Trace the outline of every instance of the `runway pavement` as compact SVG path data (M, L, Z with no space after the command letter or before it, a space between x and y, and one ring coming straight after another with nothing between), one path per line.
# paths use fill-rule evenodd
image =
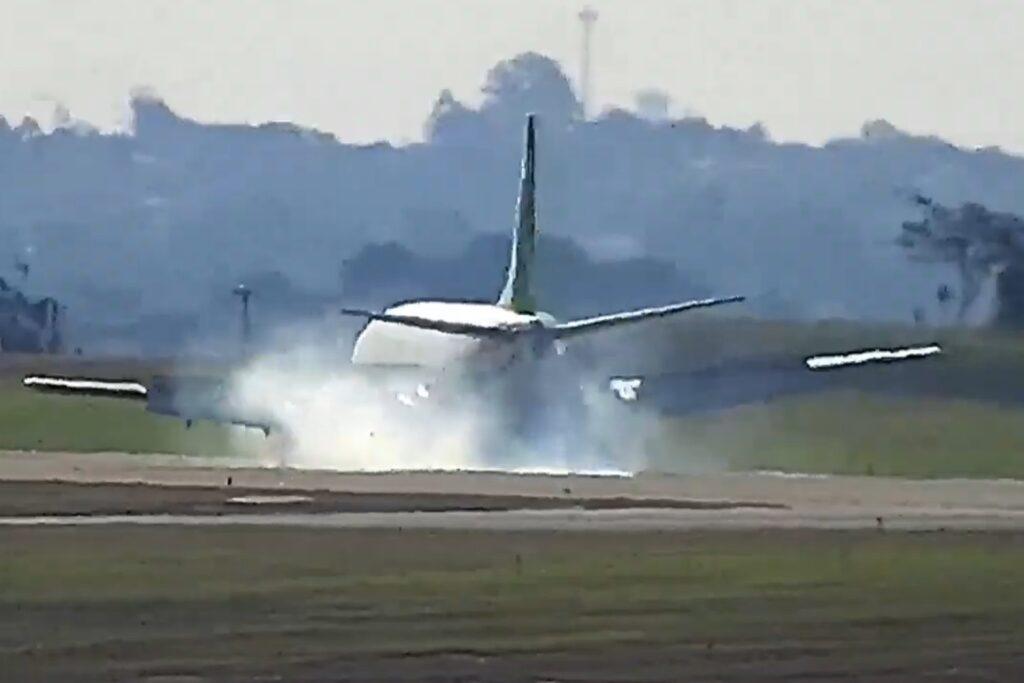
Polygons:
M616 510L544 510L412 512L306 513L200 515L100 515L13 517L0 518L0 526L94 526L103 525L272 526L343 529L532 531L600 532L788 529L909 531L1024 530L1024 510L1007 510L923 508L878 508L872 509L823 507L774 510L731 509L727 510L636 509Z
M0 519L2 525L59 524L124 524L277 525L346 528L398 528L589 531L784 528L912 530L963 529L1024 529L1024 482L1009 480L906 480L876 477L840 477L770 473L708 472L684 476L643 473L632 476L600 476L521 474L493 472L420 472L354 473L253 467L251 463L166 456L135 456L120 454L5 453L0 454L0 480L11 482L72 482L94 484L130 484L159 487L162 492L190 488L204 491L206 505L212 496L236 504L240 489L246 490L246 513L193 514L185 507L182 514L77 515L27 515ZM303 509L304 491L383 495L399 501L404 496L429 495L435 501L428 512L419 508L336 512ZM460 510L459 496L514 497L496 510ZM559 509L516 509L515 497L523 497L523 508L534 508L538 499L560 500ZM594 509L594 501L616 499L615 509ZM451 495L451 508L436 505Z

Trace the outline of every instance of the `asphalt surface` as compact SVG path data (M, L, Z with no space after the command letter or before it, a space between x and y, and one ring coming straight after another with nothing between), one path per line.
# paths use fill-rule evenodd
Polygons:
M402 512L237 514L213 515L88 515L74 516L52 515L0 518L0 526L87 526L110 525L266 526L343 529L534 531L567 531L590 532L720 530L793 529L841 530L874 529L883 531L1024 530L1024 511L995 511L980 509L844 509L823 509L765 510L733 509L710 511L669 509L581 510L549 510Z
M703 473L685 476L653 474L599 476L473 472L392 472L375 474L254 467L246 463L163 456L133 456L118 454L6 453L0 456L0 481L16 495L20 486L34 500L18 514L1 514L0 525L97 524L285 525L307 527L532 530L655 530L779 528L913 530L966 529L1024 529L1024 482L1009 480L906 480L878 477L839 477L769 473ZM91 485L92 497L109 501L107 506L61 507L74 496L30 489L41 484ZM157 495L174 499L166 508L137 505Z

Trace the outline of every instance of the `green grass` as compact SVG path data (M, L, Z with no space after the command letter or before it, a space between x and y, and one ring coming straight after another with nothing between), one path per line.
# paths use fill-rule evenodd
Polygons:
M251 670L334 657L356 658L469 651L494 655L583 649L602 653L635 646L705 648L709 642L732 654L773 652L777 660L794 644L827 656L859 654L907 659L973 647L1018 648L1024 644L1024 540L1006 535L821 533L639 534L484 534L445 532L320 532L297 529L121 529L0 530L0 544L10 552L0 566L0 659L29 669L68 666L83 672L115 660L124 671L160 670L161 662Z
M869 348L917 345L933 342L940 343L947 352L943 363L946 367L976 369L980 367L994 366L1018 372L1024 371L1024 333L972 328L892 325L840 320L802 323L698 315L651 323L641 329L631 328L610 332L600 342L604 351L614 356L617 345L626 357L635 359L643 369L653 371L682 370L718 361L766 357L800 359L809 355L841 352ZM646 352L638 355L637 348L643 348Z
M902 327L833 322L808 325L699 316L684 320L653 324L642 331L632 328L595 338L598 362L610 372L685 370L727 360L787 359L797 364L804 354L939 340L947 348L943 358L900 366L873 367L837 372L828 390L714 413L660 420L647 444L652 467L678 473L709 466L740 470L759 468L809 472L933 477L1024 477L1024 337L1009 333L947 328ZM21 389L16 380L25 372L47 371L120 377L172 372L177 366L169 362L93 361L44 357L12 357L0 364L0 449L153 452L205 455L249 455L260 448L250 437L239 441L237 430L204 422L187 431L181 421L146 413L140 404L34 394ZM223 372L224 368L192 368L202 372ZM885 394L895 386L902 397Z
M681 472L709 466L723 466L732 470L770 469L797 472L932 478L950 477L1024 478L1024 406L1008 408L977 402L948 399L898 399L845 391L782 399L770 404L739 408L716 414L664 420L649 445L654 454L650 465L659 470Z
M198 423L191 429L186 429L184 422L147 413L142 403L114 399L71 397L31 392L10 380L0 381L0 449L87 452L113 451L135 453L166 453L196 455L218 455L231 454L235 448L231 428L207 423Z
M806 355L937 341L944 347L944 356L922 362L841 370L827 375L828 389L722 411L660 420L647 444L652 468L673 472L725 467L730 470L773 469L798 472L915 477L1024 477L1024 337L1018 333L974 329L881 325L836 321L800 324L702 316L675 320L610 334L597 350L602 367L638 372L681 371L739 361L789 362L796 367Z
M748 406L717 413L659 419L647 444L649 468L680 473L708 468L724 468L732 470L771 469L799 472L934 478L949 477L1003 477L1024 479L1024 407L1007 407L953 399L892 398L851 391L841 391L786 398L768 404ZM248 433L240 437L238 429L202 422L187 430L182 421L147 413L141 404L109 399L69 397L34 393L0 382L0 449L45 451L157 453L217 456L254 454L253 440L262 441L262 436Z

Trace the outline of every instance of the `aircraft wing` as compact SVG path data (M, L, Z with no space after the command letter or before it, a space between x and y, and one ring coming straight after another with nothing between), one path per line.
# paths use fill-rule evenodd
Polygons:
M650 308L599 316L561 323L552 328L558 338L566 338L606 328L657 318L669 316L696 309L712 307L724 304L744 301L746 297L740 296L695 300L665 306Z
M145 400L148 394L147 388L142 384L134 380L109 380L66 378L34 375L23 378L23 385L28 388L46 393L76 394L82 396L94 396Z
M506 337L513 333L506 328L440 320L415 316L356 309L342 309L340 314L366 318L370 320L392 323L451 334L463 335L477 337Z
M259 429L266 434L285 431L283 426L272 415L256 412L252 409L238 406L233 399L228 378L208 375L157 375L141 379L106 379L44 375L30 375L23 378L23 387L34 391L78 397L97 397L129 400L143 403L147 412L183 420L189 425L196 421L208 421ZM376 385L398 405L417 405L428 397L430 391L428 381L435 375L415 366L368 366L359 370L365 379Z
M609 389L625 402L641 402L662 413L678 415L716 411L747 404L766 402L784 396L814 392L847 386L865 386L870 390L900 389L892 382L903 375L873 374L866 378L858 369L870 365L902 364L941 355L942 349L937 343L920 346L865 350L809 356L802 359L755 359L706 367L688 371L640 376L621 375L610 378Z
M868 349L843 353L818 355L805 358L804 363L809 370L827 370L866 364L896 362L917 359L940 354L942 350L940 345L933 343L921 346L896 348L892 349Z
M266 434L277 428L270 419L257 415L246 415L232 409L223 380L209 377L169 376L156 376L147 382L131 379L117 380L31 375L23 378L23 386L36 391L74 396L87 396L126 399L144 402L147 412L184 419L188 424L197 420L206 420L261 429Z

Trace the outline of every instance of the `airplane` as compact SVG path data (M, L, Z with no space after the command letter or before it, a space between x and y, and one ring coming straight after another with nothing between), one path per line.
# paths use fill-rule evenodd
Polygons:
M560 409L576 410L579 402L553 399L578 394L580 378L572 363L563 361L569 342L601 331L744 301L743 295L700 299L561 322L539 308L534 283L537 234L536 205L536 117L530 113L526 119L518 199L505 284L494 303L426 300L399 302L380 311L344 308L339 313L366 321L355 340L349 364L356 370L415 368L417 373L433 376L433 382L416 382L414 390L394 393L397 403L408 406L437 404L460 399L494 401L505 421L503 434L529 438L545 428L564 429L568 423ZM242 415L232 408L223 383L191 378L157 377L147 385L136 380L110 381L32 375L24 378L24 386L41 391L119 397L145 401L149 411L185 419L187 424L202 419L259 427L266 433L281 426L270 423L266 416ZM804 359L807 370L831 369L870 362L889 362L930 356L942 352L937 344L899 349L878 349ZM632 403L639 399L643 378L611 377L605 388L623 402Z

